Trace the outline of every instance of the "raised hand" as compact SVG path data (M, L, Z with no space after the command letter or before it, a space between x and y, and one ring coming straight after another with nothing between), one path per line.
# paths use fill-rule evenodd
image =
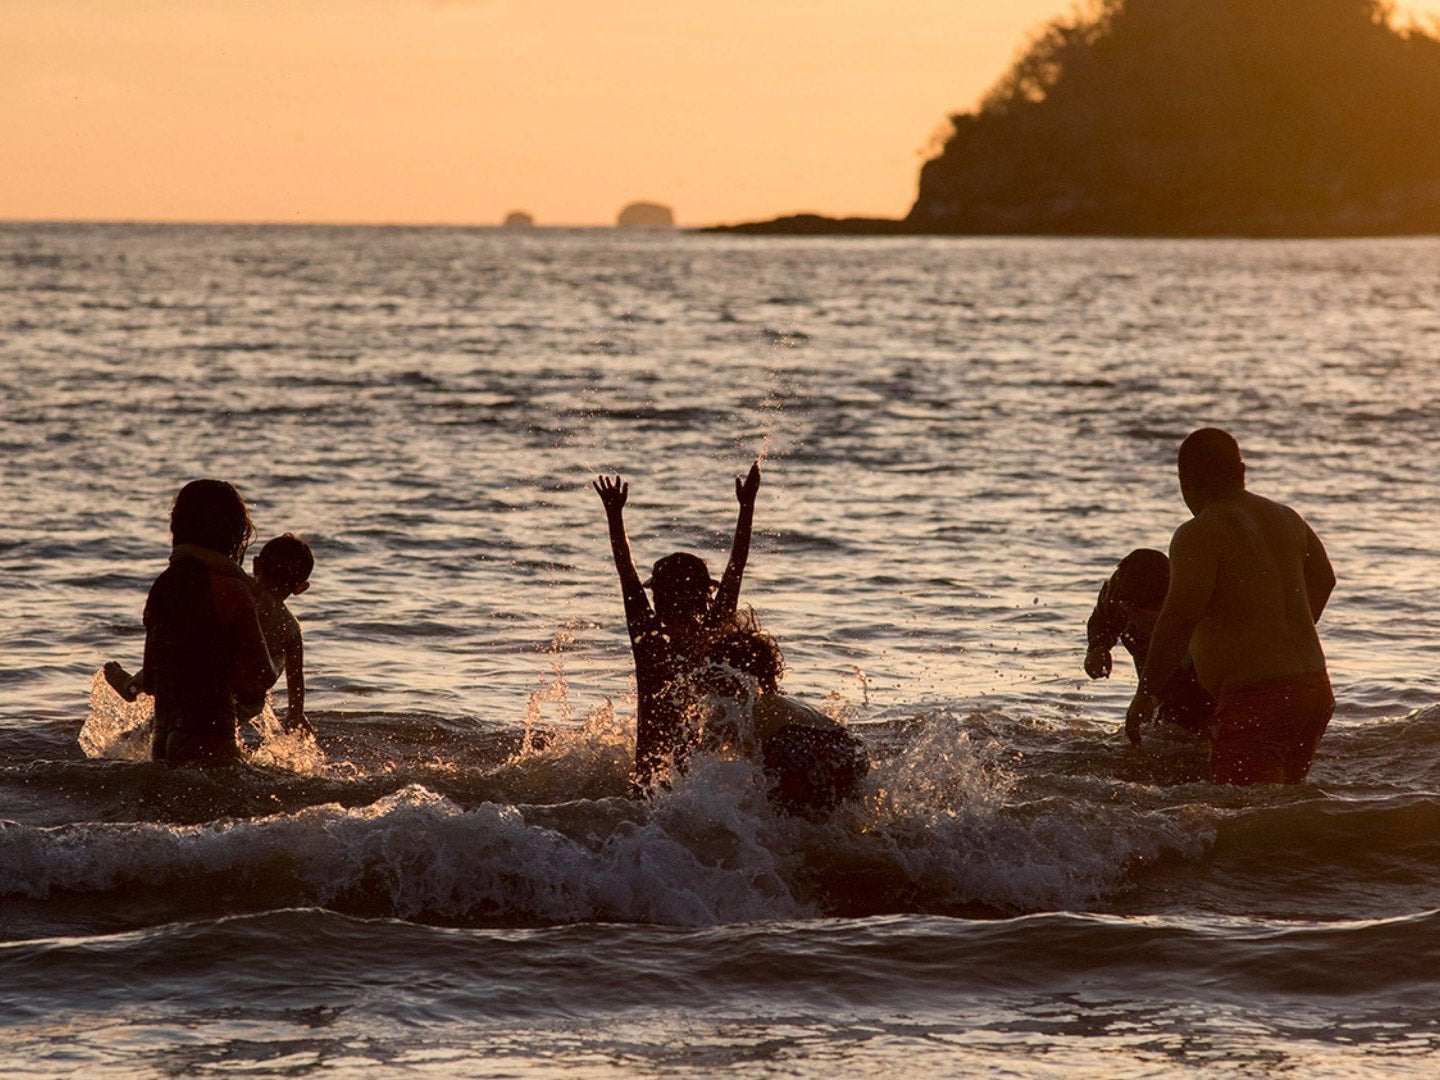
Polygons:
M618 513L625 505L628 494L628 484L622 481L621 476L617 475L612 479L602 475L591 485L600 497L607 513L611 514Z
M735 482L737 499L742 506L753 506L756 499L761 478L761 474L758 459L752 465L747 475L743 480L737 476Z

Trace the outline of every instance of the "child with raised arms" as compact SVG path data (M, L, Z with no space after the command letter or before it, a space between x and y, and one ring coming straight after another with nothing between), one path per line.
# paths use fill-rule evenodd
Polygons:
M669 762L682 763L691 742L687 715L699 692L695 680L707 663L705 652L709 637L735 613L749 549L755 501L761 478L758 460L743 480L736 478L735 487L740 509L728 564L719 584L711 580L705 560L688 552L675 552L655 562L650 580L642 582L635 568L622 516L629 489L619 476L598 478L593 485L605 508L613 556L619 576L635 667L638 702L636 755L631 785L641 793L653 782L656 771ZM645 590L648 586L654 594L653 608Z

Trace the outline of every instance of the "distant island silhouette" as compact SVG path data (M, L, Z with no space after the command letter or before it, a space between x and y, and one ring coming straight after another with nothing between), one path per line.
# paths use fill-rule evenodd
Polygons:
M535 224L533 216L529 212L516 210L507 214L502 226L509 229L526 229L533 228Z
M617 226L624 228L670 228L674 226L673 212L670 207L660 204L648 202L636 202L628 205L621 210L617 218Z
M1382 0L1100 0L1045 25L974 111L952 115L938 153L921 167L917 199L905 219L831 218L807 213L728 228L740 232L800 234L1043 234L1321 236L1440 232L1440 36L1416 26L1399 26Z

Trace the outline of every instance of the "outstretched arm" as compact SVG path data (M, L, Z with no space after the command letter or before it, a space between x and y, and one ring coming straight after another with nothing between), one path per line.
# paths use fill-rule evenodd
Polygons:
M745 479L735 478L736 496L740 506L731 553L715 599L713 610L717 616L728 616L736 610L744 572L748 558L753 523L754 507L761 479L758 459L751 467Z
M622 594L628 597L637 592L643 593L643 586L634 565L623 521L623 510L628 494L628 485L617 475L613 479L601 476L592 485L600 497L606 513L612 552L622 587Z
M1140 726L1151 721L1158 707L1158 693L1179 669L1189 652L1193 631L1208 609L1216 578L1217 562L1213 544L1207 543L1196 520L1181 525L1175 532L1170 549L1170 581L1164 604L1156 624L1136 694L1127 712L1126 733L1132 743L1140 744Z
M303 640L297 623L293 631L293 636L287 644L285 655L285 674L287 687L288 709L284 726L287 731L300 730L314 738L315 732L305 715L304 706L305 702Z

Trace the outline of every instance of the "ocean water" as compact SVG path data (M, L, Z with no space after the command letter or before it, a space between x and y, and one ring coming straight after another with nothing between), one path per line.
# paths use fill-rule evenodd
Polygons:
M1432 239L1336 242L760 239L596 231L0 225L0 588L0 1071L33 1075L640 1075L1429 1076L1440 1048L1440 610L1436 590L1440 415L1440 245ZM1181 733L1157 732L1137 751L1119 732L1134 673L1092 684L1083 676L1084 618L1113 563L1133 546L1161 546L1185 515L1172 470L1177 441L1203 423L1230 427L1246 450L1252 488L1297 507L1326 541L1340 581L1321 626L1339 706L1306 785L1235 790L1202 783L1204 749ZM736 510L733 482L760 455L765 470L744 597L786 649L786 689L844 719L874 758L862 801L818 822L775 813L750 763L707 757L649 803L625 798L635 710L629 651L594 475L621 472L632 485L626 520L639 565L684 548L723 565ZM305 626L312 745L260 725L248 765L203 775L139 761L145 709L122 706L95 676L104 660L139 663L143 596L168 555L167 510L178 486L203 474L231 479L249 501L261 538L294 529L316 548L313 588L290 605Z

